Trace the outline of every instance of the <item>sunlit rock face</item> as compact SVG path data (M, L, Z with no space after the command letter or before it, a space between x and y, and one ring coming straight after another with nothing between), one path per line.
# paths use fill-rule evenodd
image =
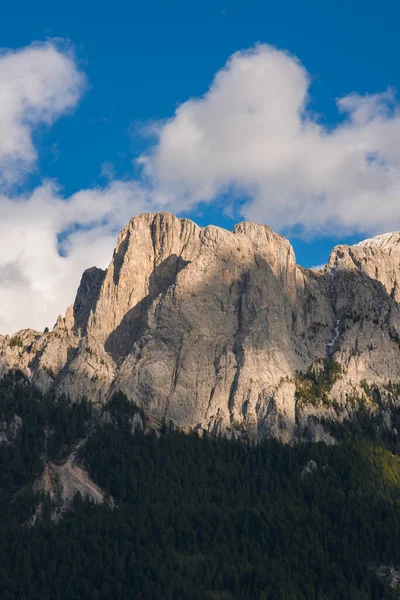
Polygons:
M28 330L0 338L0 372L18 367L44 390L54 388L76 400L86 395L94 402L106 402L112 392L121 389L135 404L142 405L154 422L173 421L178 427L237 435L241 431L254 438L276 437L286 442L301 438L333 441L320 419L342 420L354 414L360 402L385 416L398 401L396 383L400 383L400 315L399 311L400 253L400 234L389 234L352 246L338 246L333 250L328 265L316 272L297 266L290 242L266 226L245 222L235 226L233 233L213 226L201 228L189 220L164 213L135 216L121 232L108 271L92 268L84 273L75 302L59 320L52 332L41 334Z

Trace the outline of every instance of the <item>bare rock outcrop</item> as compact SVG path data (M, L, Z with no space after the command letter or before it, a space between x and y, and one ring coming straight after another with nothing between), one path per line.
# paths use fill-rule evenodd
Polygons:
M337 246L325 268L315 271L298 267L290 242L266 226L246 222L236 225L232 233L212 225L202 229L192 222L167 213L143 214L133 218L120 233L108 271L92 268L84 273L75 302L50 333L23 331L12 337L0 337L0 373L18 367L43 389L53 388L75 400L87 395L93 402L105 402L114 391L121 390L155 421L170 420L182 428L221 432L240 430L257 439L272 436L289 442L297 438L333 440L320 424L324 418L342 420L351 416L361 402L373 411L384 411L400 402L400 246L400 234L389 234L351 246Z

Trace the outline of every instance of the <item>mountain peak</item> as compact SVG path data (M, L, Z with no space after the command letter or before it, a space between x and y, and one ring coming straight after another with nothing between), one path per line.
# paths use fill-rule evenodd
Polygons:
M377 248L388 251L395 249L400 249L400 232L389 232L384 234L378 235L374 237L366 239L354 244L355 247L360 247Z
M392 233L363 241L355 247L339 246L332 252L330 267L317 273L297 266L290 242L265 225L243 221L231 231L212 226L202 228L188 219L181 219L170 213L144 213L131 219L119 235L114 255L107 271L91 268L83 275L75 302L52 332L24 332L10 338L0 336L0 373L18 367L42 389L64 393L76 401L85 396L95 402L105 402L119 389L134 403L144 408L148 416L158 422L172 420L178 427L214 432L245 431L256 438L276 437L288 442L299 438L332 440L318 419L343 419L366 391L358 383L365 380L371 389L379 388L382 401L388 396L388 382L400 382L400 267L397 253L390 250L400 248L400 233ZM324 404L318 395L321 391L306 374L319 372L324 381Z

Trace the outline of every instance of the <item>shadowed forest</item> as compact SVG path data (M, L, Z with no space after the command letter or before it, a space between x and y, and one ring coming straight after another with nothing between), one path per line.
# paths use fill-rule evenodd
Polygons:
M382 428L382 424L361 413L353 423L331 429L339 443L333 446L308 443L289 447L272 440L255 445L249 442L182 433L166 423L157 434L148 427L134 432L131 420L139 410L118 393L106 407L109 418L105 419L86 402L72 405L66 399L44 396L16 372L0 381L0 423L5 427L21 423L14 439L0 444L0 597L5 600L101 600L105 599L160 600L245 599L280 600L393 600L400 595L376 574L379 567L400 565L400 465L398 437ZM63 461L80 440L86 440L79 448L79 460L106 493L106 503L100 506L75 495L72 509L58 522L51 519L52 505L50 498L33 492L32 483L43 471L45 460ZM34 525L31 518L40 502L44 508Z

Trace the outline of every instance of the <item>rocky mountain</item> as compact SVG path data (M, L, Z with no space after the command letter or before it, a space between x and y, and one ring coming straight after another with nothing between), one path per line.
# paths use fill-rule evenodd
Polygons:
M334 247L327 265L319 270L305 269L297 264L290 242L266 226L243 221L231 232L212 226L201 228L191 221L167 213L145 214L132 218L119 235L111 263L106 271L94 267L84 272L75 301L59 319L51 332L42 333L24 329L13 336L0 336L0 374L18 367L42 390L68 394L75 402L85 396L95 403L105 403L114 391L121 390L131 401L144 408L151 420L172 422L181 428L238 434L244 431L253 438L276 437L284 441L303 439L334 441L324 426L324 420L345 420L361 409L373 412L393 430L392 407L400 405L400 233L387 234L350 246Z

